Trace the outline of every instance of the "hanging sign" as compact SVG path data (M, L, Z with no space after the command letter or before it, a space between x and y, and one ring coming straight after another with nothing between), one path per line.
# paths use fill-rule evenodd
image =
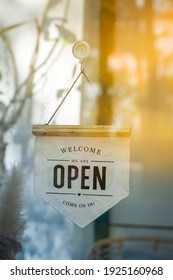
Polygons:
M57 209L62 213L69 218L79 226L83 227L90 223L112 207L129 194L129 165L130 143L130 131L127 129L118 129L113 126L67 126L45 125L34 125L32 132L36 136L35 151L35 194Z

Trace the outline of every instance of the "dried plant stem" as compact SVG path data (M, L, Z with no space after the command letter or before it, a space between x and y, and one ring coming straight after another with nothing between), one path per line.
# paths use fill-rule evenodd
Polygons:
M23 213L22 214L24 204L23 193L24 193L23 182L20 172L15 168L13 168L10 174L7 174L4 181L4 185L3 192L0 198L0 235L18 238L20 238L24 228L24 224Z
M24 97L21 99L20 104L18 110L14 113L13 113L10 121L6 124L5 129L6 130L13 125L14 125L19 117L22 111L22 110L27 98L28 97L32 95L31 91L32 87L34 74L39 70L34 68L36 64L39 51L40 43L40 36L42 32L45 22L47 14L47 13L52 2L52 0L48 0L44 9L42 19L40 25L36 19L35 22L37 33L37 37L31 61L29 74L28 75L26 79L21 83L15 91L14 96L11 101L9 106L7 107L2 119L2 122L5 123L6 116L17 99L19 94L24 87L25 89ZM52 50L44 61L45 64L47 61L54 50L54 48L52 48ZM43 63L41 64L43 65L38 68L40 69L44 64Z

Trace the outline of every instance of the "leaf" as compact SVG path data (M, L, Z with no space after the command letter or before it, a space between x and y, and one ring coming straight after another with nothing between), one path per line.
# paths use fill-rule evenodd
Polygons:
M67 29L63 26L55 24L59 31L61 37L63 37L66 41L71 42L72 42L76 41L76 37L74 33Z
M63 97L62 96L63 94L66 89L60 89L58 90L57 91L57 98Z

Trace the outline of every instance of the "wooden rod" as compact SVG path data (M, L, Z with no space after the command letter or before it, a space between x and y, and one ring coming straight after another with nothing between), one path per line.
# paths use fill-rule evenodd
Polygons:
M65 125L33 125L32 130L33 135L38 136L54 136L83 137L128 137L132 134L129 128L118 128L114 126L102 126L104 125L95 126Z

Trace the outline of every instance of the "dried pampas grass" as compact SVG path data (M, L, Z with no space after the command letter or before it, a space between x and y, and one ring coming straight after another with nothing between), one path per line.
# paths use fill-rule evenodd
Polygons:
M0 234L0 260L12 260L16 259L16 254L21 251L21 245L16 239L7 237L8 236L1 236Z
M21 174L17 168L15 167L14 166L10 173L5 176L3 190L0 194L0 235L5 237L6 236L9 238L16 239L16 240L20 239L24 229L25 224L24 219L24 186Z

